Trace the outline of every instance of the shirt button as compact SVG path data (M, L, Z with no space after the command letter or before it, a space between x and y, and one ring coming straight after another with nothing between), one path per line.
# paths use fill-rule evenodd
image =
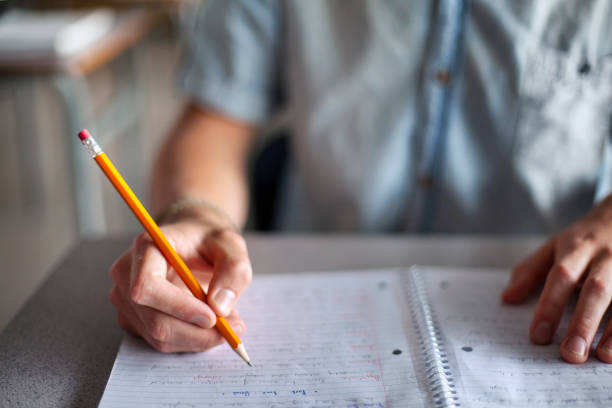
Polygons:
M441 69L437 71L436 70L435 78L438 83L442 85L446 85L450 84L452 80L450 72L446 70Z

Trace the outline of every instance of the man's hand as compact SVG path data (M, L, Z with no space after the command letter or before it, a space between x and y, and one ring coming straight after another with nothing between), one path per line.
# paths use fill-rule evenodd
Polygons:
M583 218L552 238L513 269L510 283L501 296L505 303L515 303L522 302L544 282L544 287L539 299L530 328L531 341L538 344L550 344L555 333L567 302L576 288L581 287L578 303L561 345L561 354L566 361L573 363L582 363L586 361L593 339L612 298L612 197L611 195L594 208ZM612 363L612 323L607 327L596 348L596 354L601 361Z
M245 331L245 325L234 308L235 302L251 281L252 271L245 243L239 233L232 229L214 229L198 221L183 221L161 227L162 231L208 294L208 305L193 296L164 258L148 235L143 233L135 239L131 247L111 267L110 274L115 284L111 291L110 298L117 311L118 324L124 329L142 337L156 349L162 352L203 351L225 341L215 328L216 314L227 317L228 322L239 336Z

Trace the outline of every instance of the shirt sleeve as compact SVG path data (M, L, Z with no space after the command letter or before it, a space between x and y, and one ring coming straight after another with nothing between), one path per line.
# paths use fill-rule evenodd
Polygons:
M265 120L276 107L275 96L278 92L279 81L280 5L275 0L210 0L200 9L192 32L186 42L186 47L179 76L179 84L183 91L198 105L209 108L239 120L255 124Z

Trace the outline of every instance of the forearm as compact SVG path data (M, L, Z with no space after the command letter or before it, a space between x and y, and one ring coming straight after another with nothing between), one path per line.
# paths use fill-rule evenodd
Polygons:
M152 197L154 214L158 214L166 209L173 203L185 198L200 198L223 210L237 227L242 227L246 220L248 209L248 192L246 170L247 158L253 136L252 127L209 112L205 112L193 107L188 107L178 125L162 148L156 162L153 174Z

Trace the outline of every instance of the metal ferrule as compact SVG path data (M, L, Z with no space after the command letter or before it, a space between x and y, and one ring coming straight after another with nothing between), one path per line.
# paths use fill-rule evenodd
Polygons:
M102 153L102 150L97 143L94 138L90 136L90 137L87 138L81 141L81 142L86 149L89 154L93 158Z

